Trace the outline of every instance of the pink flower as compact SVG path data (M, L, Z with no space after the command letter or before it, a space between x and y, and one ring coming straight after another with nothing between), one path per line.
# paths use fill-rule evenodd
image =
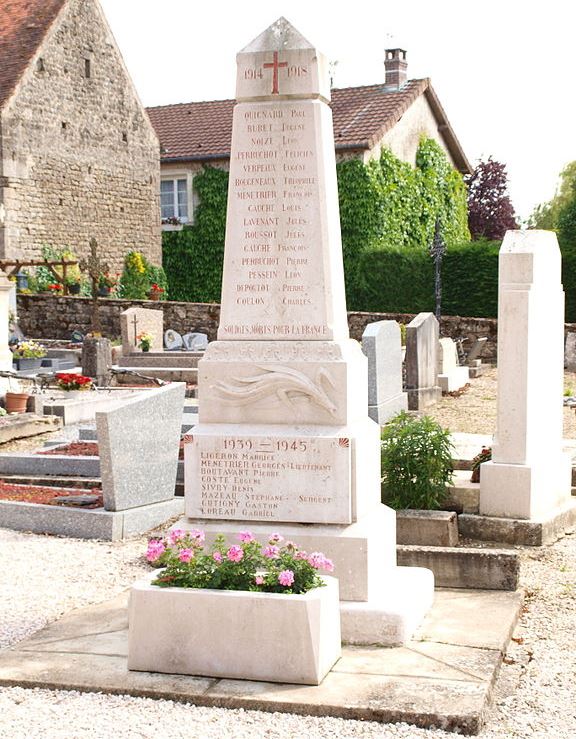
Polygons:
M194 552L193 550L189 548L185 548L180 551L178 555L179 560L184 563L188 563L194 556Z
M213 556L213 558L216 562L221 563L222 561L222 555L219 551L215 551L212 556Z
M151 540L148 544L146 555L146 557L149 562L153 562L159 559L164 552L166 548L164 544L161 540Z
M282 542L284 539L284 537L278 533L274 533L270 535L269 541L271 544L276 543Z
M280 551L278 547L273 545L263 547L262 554L266 557L272 559L278 559Z
M263 585L264 583L264 577L261 575L256 575L255 578L255 583L258 585Z
M174 545L175 544L181 539L182 539L186 536L186 532L182 530L179 529L175 529L171 531L170 530L169 535L170 543Z
M229 561L235 562L239 562L243 559L244 553L243 549L240 546L234 545L229 548L227 553L227 557Z
M292 585L294 581L294 575L293 571L289 570L284 570L279 573L278 578L279 583L284 586L288 587Z
M303 551L299 551L294 555L295 559L300 560L307 559L308 555L307 552Z
M313 568L318 569L323 569L325 566L326 558L322 553L318 552L313 552L307 558L308 562Z
M198 544L202 544L205 540L205 534L202 530L192 529L188 534L192 540L198 543Z
M255 541L255 539L251 532L247 531L242 531L238 533L238 538L241 542L246 543L250 543L254 541Z
M334 570L334 566L333 562L329 558L325 558L324 561L323 569L329 572L331 572Z

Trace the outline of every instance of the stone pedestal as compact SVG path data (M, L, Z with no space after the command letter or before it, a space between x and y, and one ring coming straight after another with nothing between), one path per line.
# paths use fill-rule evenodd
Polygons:
M555 233L543 231L508 231L502 245L499 260L498 367L498 396L497 427L493 446L492 461L482 466L480 497L480 514L490 516L536 520L566 506L570 500L571 486L570 460L562 451L562 427L564 295L561 283L561 259Z
M111 347L111 343L109 339L103 338L85 338L82 347L82 373L87 376L93 378L98 386L110 386L112 360Z
M368 360L368 413L371 419L380 425L384 424L390 419L408 407L407 394L402 391L402 352L400 326L394 321L381 321L367 325L362 336L362 350Z
M308 551L322 551L335 561L341 591L344 639L353 643L398 643L406 638L430 606L433 590L432 573L416 571L407 574L412 601L409 608L397 584L395 514L380 503L380 427L367 417L367 361L358 344L348 338L333 137L326 59L284 19L280 19L238 54L237 104L234 110L221 314L217 341L210 344L198 367L199 423L185 439L185 483L187 520L178 525L232 536L247 528L264 541L276 531Z

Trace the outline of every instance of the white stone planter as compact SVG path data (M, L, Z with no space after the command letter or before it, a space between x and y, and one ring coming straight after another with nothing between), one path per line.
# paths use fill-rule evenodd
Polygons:
M292 595L178 588L161 588L150 584L158 572L134 584L130 595L128 665L130 670L315 685L319 684L341 655L340 616L338 580L332 577L325 577L326 587L314 589L303 595Z

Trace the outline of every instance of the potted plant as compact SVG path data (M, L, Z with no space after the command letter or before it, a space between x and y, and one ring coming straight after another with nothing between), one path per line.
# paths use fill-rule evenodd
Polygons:
M481 464L492 459L492 447L483 447L480 453L475 456L472 461L472 473L470 481L474 483L480 483Z
M40 345L33 341L22 341L15 345L13 349L13 359L16 364L18 370L23 371L29 371L41 368L41 359L46 356L46 350Z
M116 287L118 280L118 276L114 276L110 275L110 273L106 271L101 273L98 280L98 292L99 296L104 297L108 297L112 291Z
M66 279L66 284L65 282L67 288L68 294L73 295L79 295L81 288L81 281L80 277L72 277Z
M155 301L161 300L165 290L156 283L153 283L150 288L149 299Z
M54 283L50 283L47 287L48 287L49 294L54 295L62 295L63 293L63 286L61 283L57 282L52 282Z
M308 554L275 533L264 547L247 531L239 532L239 544L227 545L223 536L217 536L211 547L204 547L204 533L198 530L184 531L174 530L166 540L153 539L148 543L147 560L165 567L132 587L130 599L128 669L291 683L319 684L340 656L341 648L338 583L335 578L320 575L320 570L332 571L332 562L318 552Z
M183 225L181 221L178 217L172 216L174 217L162 218L162 231L179 231L183 229Z
M153 341L153 335L147 332L143 332L137 336L138 348L140 348L142 352L149 352Z

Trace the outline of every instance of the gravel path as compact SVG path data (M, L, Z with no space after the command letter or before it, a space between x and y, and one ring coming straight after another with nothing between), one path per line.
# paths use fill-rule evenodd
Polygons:
M134 738L193 739L231 738L308 739L335 737L355 737L415 739L425 738L448 739L455 736L445 732L419 729L402 724L394 725L235 710L203 708L149 699L58 691L0 688L0 739L130 739ZM573 533L545 550L522 550L522 586L527 594L526 608L502 668L482 739L574 739L576 735L576 651L574 647L576 624L576 537ZM0 648L6 648L73 609L105 600L125 590L147 568L141 557L145 547L145 537L120 543L81 541L0 530L0 560L3 566L0 578ZM491 370L482 378L473 382L470 390L459 398L444 398L431 415L452 430L492 434L495 415L495 370ZM565 436L576 437L576 412L565 411ZM567 382L576 389L576 375L567 376Z

